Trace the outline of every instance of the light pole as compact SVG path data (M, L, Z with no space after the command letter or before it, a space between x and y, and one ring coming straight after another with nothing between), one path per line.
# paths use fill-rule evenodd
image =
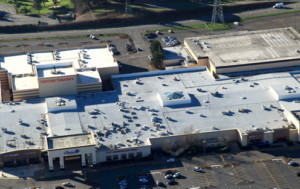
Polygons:
M206 166L205 155L206 141L207 140L203 140L202 142L203 144L204 158L204 166Z

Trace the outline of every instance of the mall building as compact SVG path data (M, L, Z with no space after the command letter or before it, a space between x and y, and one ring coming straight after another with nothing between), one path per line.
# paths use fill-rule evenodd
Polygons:
M237 142L244 146L266 143L271 144L284 141L300 141L299 135L300 95L300 72L284 72L215 80L205 66L164 71L119 75L112 76L115 90L111 91L31 99L21 101L0 104L1 117L0 122L1 128L0 167L7 167L46 162L50 170L68 169L68 161L76 161L83 166L87 166L105 162L140 158L149 156L156 149L162 149L174 155L179 154L193 145L203 145L204 140L206 146L221 146L233 142Z
M245 71L246 62L257 65L256 60L261 60L266 65L278 67L288 65L299 57L296 45L299 40L298 35L291 27L266 31L240 32L241 37L230 34L217 44L212 37L203 43L202 38L197 40L185 39L191 48L198 48L197 53L204 47L207 54L216 49L233 48L229 54L223 53L216 59L209 56L204 66L169 70L118 75L117 65L110 56L100 57L104 54L111 54L107 47L92 49L83 49L54 52L35 53L23 55L8 56L1 59L1 73L7 73L8 82L2 81L4 77L0 77L1 85L11 87L14 99L19 101L3 102L0 106L0 168L27 165L33 163L45 163L51 171L70 168L68 162L77 161L77 165L88 166L107 162L148 157L155 149L161 149L175 156L195 145L200 147L223 146L236 141L242 146L247 146L285 142L300 142L300 71L285 71L255 75L212 77L222 73L222 69L230 71L227 66L234 64L229 61L237 59L235 71ZM114 90L101 92L101 80L111 76ZM244 42L256 52L247 60ZM222 60L225 67L219 69L215 60ZM257 51L258 43L262 43L265 48ZM286 55L280 53L279 48L286 52ZM201 62L199 55L195 53L195 57ZM266 60L271 57L271 62Z
M3 91L10 90L14 101L43 97L82 93L93 92L98 92L102 91L102 81L110 79L111 75L119 74L119 70L117 62L113 59L113 54L106 44L103 44L96 48L79 49L75 49L58 51L31 53L7 56L0 58L0 75L1 87Z
M286 28L279 28L266 30L233 32L224 34L184 38L184 45L188 50L191 56L197 63L197 65L206 66L215 77L225 74L236 74L240 75L241 72L245 72L269 69L295 67L300 65L300 36L298 32L291 27Z

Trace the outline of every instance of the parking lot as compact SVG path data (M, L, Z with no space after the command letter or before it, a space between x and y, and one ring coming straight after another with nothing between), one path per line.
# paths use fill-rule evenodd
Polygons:
M170 157L165 157L160 155L156 155L153 161L149 162L126 163L122 163L112 166L103 166L99 169L87 173L88 179L92 180L101 188L119 188L119 178L125 178L128 188L142 188L143 185L148 185L148 188L179 188L181 189L197 187L204 188L216 188L235 189L254 188L271 189L275 188L282 189L284 188L295 189L299 188L300 179L297 175L300 167L295 167L289 166L286 162L282 161L283 156L275 156L271 154L274 152L279 152L283 150L279 148L273 148L271 152L261 152L253 150L247 151L241 151L237 153L231 153L219 154L213 153L207 154L204 158L203 154L199 154L192 156L187 154L177 158L176 157L174 162L169 162L165 161ZM177 178L172 178L176 181L170 185L166 183L171 179L166 179L163 173L170 169L173 173L180 172L181 176ZM139 182L139 175L147 175L147 183L143 183ZM193 170L196 166L201 167L204 172L197 172ZM300 156L296 156L293 161L300 162ZM300 145L292 147L299 150ZM158 181L162 183L159 187L157 184Z

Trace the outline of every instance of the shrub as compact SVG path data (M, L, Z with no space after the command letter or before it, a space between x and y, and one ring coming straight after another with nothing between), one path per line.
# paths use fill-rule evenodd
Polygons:
M31 9L24 6L23 5L20 9L20 13L25 13L26 14L32 11L31 10Z

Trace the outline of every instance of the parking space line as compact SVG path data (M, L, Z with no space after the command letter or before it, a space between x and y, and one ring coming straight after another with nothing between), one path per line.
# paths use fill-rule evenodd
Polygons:
M224 164L225 162L225 161L222 154L221 156L220 154L220 156L222 160Z
M278 188L280 188L277 182L274 178L273 176L270 172L268 168L266 167L265 163L262 162L262 164L266 170L269 175L272 179Z

